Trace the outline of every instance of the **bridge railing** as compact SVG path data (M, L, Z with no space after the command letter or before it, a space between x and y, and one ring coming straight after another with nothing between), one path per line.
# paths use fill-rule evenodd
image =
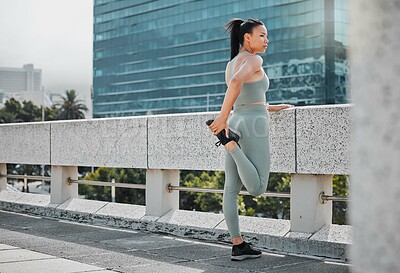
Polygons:
M0 174L0 191L7 188L6 163L51 165L51 190L50 203L59 204L69 199L78 197L78 177L78 166L100 166L124 168L146 168L146 216L162 216L172 209L179 209L179 170L223 170L225 152L223 147L214 147L216 139L205 125L205 121L217 117L217 112L178 114L84 120L7 124L0 125ZM334 174L348 174L350 157L350 115L351 105L324 105L292 108L270 114L270 132L271 172L283 172L291 174L290 211L290 229L294 232L313 233L325 225L330 225L332 220L332 178Z

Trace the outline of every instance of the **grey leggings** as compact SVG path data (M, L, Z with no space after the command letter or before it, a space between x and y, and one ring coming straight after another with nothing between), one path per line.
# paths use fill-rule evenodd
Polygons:
M238 194L243 185L251 195L256 196L265 192L267 187L269 175L270 163L269 136L269 115L265 105L254 104L243 106L235 107L232 115L228 121L229 128L239 132L241 136L239 142L241 148L237 147L230 152L226 152L225 167L225 182L223 200L223 210L227 226L231 237L237 237L241 236L239 227L238 210Z

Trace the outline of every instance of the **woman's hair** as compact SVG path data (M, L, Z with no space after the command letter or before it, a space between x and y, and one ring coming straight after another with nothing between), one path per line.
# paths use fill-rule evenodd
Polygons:
M261 25L264 25L262 21L258 19L252 19L252 18L245 20L243 20L239 18L233 18L225 25L225 29L230 32L231 54L231 61L239 52L240 46L244 45L243 44L244 38L244 34L247 33L252 33L254 27Z

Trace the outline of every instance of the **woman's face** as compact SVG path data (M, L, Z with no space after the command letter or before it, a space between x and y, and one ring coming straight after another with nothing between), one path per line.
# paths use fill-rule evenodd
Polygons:
M249 35L249 44L254 53L264 53L266 50L268 46L269 41L268 38L268 33L266 28L264 25L260 25L253 28L253 32Z

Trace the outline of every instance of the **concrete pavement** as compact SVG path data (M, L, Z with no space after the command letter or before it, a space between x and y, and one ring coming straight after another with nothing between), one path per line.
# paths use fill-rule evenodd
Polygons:
M136 272L194 272L256 272L287 273L291 272L302 273L326 273L330 272L341 273L350 272L351 265L331 260L296 256L280 253L264 252L260 259L237 262L230 261L230 246L226 244L219 244L158 234L126 229L119 229L81 224L74 222L50 219L22 214L0 211L0 273L7 273L27 272L31 273L42 272Z

